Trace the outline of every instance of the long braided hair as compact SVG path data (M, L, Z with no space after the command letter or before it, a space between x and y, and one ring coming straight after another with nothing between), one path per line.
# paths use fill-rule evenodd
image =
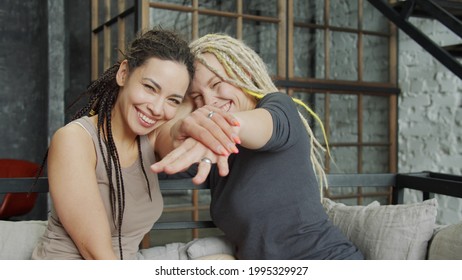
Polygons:
M239 88L244 92L252 96L257 100L263 98L266 94L278 91L267 70L266 65L258 54L243 42L224 34L208 34L194 41L190 45L191 49L197 60L224 81L229 83ZM299 112L300 117L310 137L311 148L310 155L314 170L318 180L321 195L322 197L322 189L327 186L327 179L322 162L322 153L327 151L329 154L327 139L323 125L320 119L308 106L298 99L292 98L297 104L303 107L319 122L326 141L326 148L316 139L305 117ZM228 76L222 74L213 67L208 64L203 55L207 53L213 54L224 68Z
M123 253L121 237L121 231L125 206L125 189L123 177L117 149L114 141L111 114L119 94L119 86L116 80L116 75L122 62L118 62L109 68L96 80L91 83L84 94L88 96L88 103L73 116L72 121L85 116L90 116L97 115L98 144L103 156L103 160L109 182L110 196L112 212L113 222L118 231L119 255L123 260ZM173 31L163 29L158 27L145 32L139 33L135 39L131 42L123 56L128 62L128 67L130 72L143 65L149 59L154 57L163 60L168 60L177 62L186 65L190 80L192 80L194 73L194 59L187 42L178 34ZM137 138L139 156L149 195L152 201L150 185L143 163L142 154L140 144L140 135Z

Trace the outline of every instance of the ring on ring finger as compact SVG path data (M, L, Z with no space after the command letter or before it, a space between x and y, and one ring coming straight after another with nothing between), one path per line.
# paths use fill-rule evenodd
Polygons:
M214 111L210 111L207 116L207 118L211 119L215 113Z
M205 157L201 159L201 162L206 162L204 163L212 164L212 160L206 157Z

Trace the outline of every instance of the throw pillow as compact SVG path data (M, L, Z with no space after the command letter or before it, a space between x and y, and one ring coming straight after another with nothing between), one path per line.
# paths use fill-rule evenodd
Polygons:
M184 260L188 259L186 251L186 244L179 242L170 243L162 246L157 246L140 250L138 253L137 258L143 260Z
M229 255L233 255L234 251L232 246L230 242L223 236L211 236L209 237L199 238L188 243L187 253L190 259L197 259L206 256L221 254Z
M432 236L436 218L437 210L437 203L436 199L431 199L420 203L396 205L381 205L376 201L366 206L348 206L344 204L335 202L327 198L323 198L323 205L332 223L338 227L358 248L362 252L366 259L383 260L425 259L427 250L428 242Z
M33 251L37 243L44 233L47 226L47 221L0 221L0 260L30 260Z
M196 258L192 259L193 260L236 260L234 256L233 255L225 254L212 254L214 255L209 255Z
M435 260L462 260L462 222L457 224L449 225L438 231L434 236L430 244L429 249L428 259Z

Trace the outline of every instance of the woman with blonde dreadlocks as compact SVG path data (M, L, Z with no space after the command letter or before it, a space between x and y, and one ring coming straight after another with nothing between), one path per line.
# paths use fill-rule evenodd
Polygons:
M156 161L155 152L159 146L155 139L161 125L174 117L183 100L194 73L194 60L187 42L174 32L160 29L153 29L139 35L130 45L125 54L125 58L108 69L88 87L89 100L86 106L79 111L72 122L58 130L54 135L48 151L48 173L49 185L53 206L48 222L48 227L33 253L32 259L136 259L140 242L162 213L163 201L159 188L157 175L145 170Z
M297 109L296 102L286 94L278 92L259 56L242 42L226 35L209 34L189 44L196 58L196 71L189 94L198 109L174 125L171 133L175 138L184 140L176 149L150 168L155 172L175 173L198 161L198 170L193 182L200 183L204 181L211 189L212 200L210 207L212 219L235 247L237 259L363 259L361 252L329 221L321 203L321 190L325 177L318 151L324 148L316 140L307 122ZM196 140L202 136L196 132L205 127L220 142L219 132L236 142L239 151L230 155L227 162L229 169L224 172L223 156L217 155ZM223 118L223 111L231 113L237 120L236 124Z

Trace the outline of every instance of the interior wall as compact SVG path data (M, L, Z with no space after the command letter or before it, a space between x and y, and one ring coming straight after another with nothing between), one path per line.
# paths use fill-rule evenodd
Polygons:
M403 32L399 32L399 83L402 93L399 97L399 136L398 140L399 148L399 172L414 172L429 171L462 175L462 80L459 78L433 57ZM461 39L437 21L428 19L410 18L412 22L429 37L442 46L462 43ZM440 223L452 223L462 220L462 200L443 196L437 196L439 204L438 219ZM408 192L405 198L409 203L420 199L420 194L413 192Z
M2 134L0 141L0 158L8 158L28 160L41 164L47 149L49 139L54 132L68 120L72 110L65 109L86 87L90 81L90 0L78 1L30 0L26 1L2 0L0 4L0 130ZM45 219L48 211L47 195L41 195L33 211L20 219Z
M47 38L47 6L43 5L43 1L37 0L22 1L6 0L0 2L0 130L2 134L0 141L0 158L6 158L23 159L40 163L47 143L47 86L48 72L47 55L48 51Z

